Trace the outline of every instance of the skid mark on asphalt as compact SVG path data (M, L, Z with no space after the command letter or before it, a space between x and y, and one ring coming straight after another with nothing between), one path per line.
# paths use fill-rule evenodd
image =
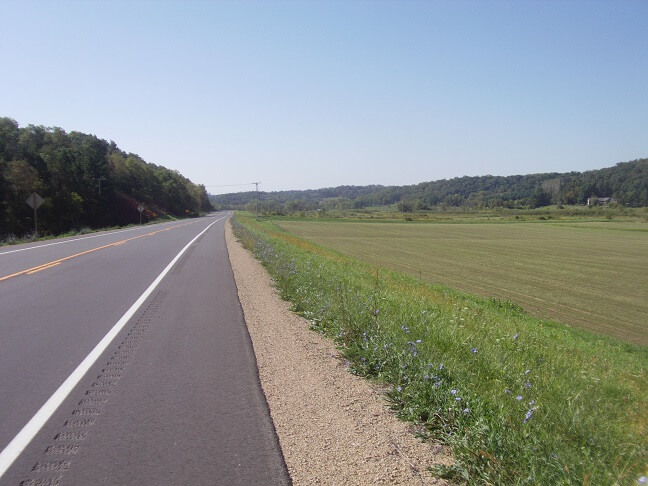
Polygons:
M55 486L60 485L63 478L62 474L69 469L72 463L72 457L79 451L83 442L87 439L96 420L100 419L103 408L109 401L110 396L114 388L127 370L134 352L136 351L169 291L165 290L159 290L144 311L136 321L107 362L105 366L84 392L76 407L69 412L70 418L65 421L43 453L43 457L35 463L25 480L21 481L20 486Z
M187 263L194 251L196 245L194 244L188 249L174 267L170 275L177 275L181 274ZM204 236L202 233L194 243L198 243Z
M193 246L187 250L183 256L176 264L174 268L171 273L173 275L178 275L183 272L182 271L186 265L188 260L193 252L195 246Z

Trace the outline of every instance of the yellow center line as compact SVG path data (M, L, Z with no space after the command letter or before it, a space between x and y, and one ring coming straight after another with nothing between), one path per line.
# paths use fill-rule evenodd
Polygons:
M51 268L55 266L60 265L61 262L56 262L49 265L42 266L30 271L26 272L27 275L31 275L31 274L39 272L46 269Z
M124 244L124 243L141 238L154 235L166 231L190 224L193 224L195 221L189 223L185 223L169 227L141 235L136 236L87 250L59 259L11 274L0 278L0 282L22 275L30 275L56 266L65 261L84 255L108 248Z

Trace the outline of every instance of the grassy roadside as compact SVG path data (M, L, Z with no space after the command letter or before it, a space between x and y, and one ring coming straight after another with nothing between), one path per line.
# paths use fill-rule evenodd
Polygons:
M260 223L240 215L234 222L236 236L267 266L283 296L320 331L334 338L356 373L389 384L388 398L400 417L418 423L421 435L450 445L457 463L451 469L438 468L437 474L474 483L509 484L633 484L647 472L648 452L647 430L648 350L529 316L509 301L481 299L443 287L428 285L410 277L380 269L309 243L268 222Z

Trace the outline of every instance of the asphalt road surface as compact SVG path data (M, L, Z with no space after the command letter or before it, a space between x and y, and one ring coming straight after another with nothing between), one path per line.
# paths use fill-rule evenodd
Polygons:
M290 481L258 377L256 362L241 310L224 241L224 212L210 217L89 235L83 237L0 248L0 485L177 484L286 484Z

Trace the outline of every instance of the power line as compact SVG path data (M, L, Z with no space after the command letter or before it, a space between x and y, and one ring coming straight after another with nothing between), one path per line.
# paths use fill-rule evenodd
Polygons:
M259 221L259 185L262 182L253 182L251 183L232 184L214 185L206 185L203 187L231 187L244 186L255 185L256 198L256 220Z
M206 185L203 187L228 187L245 186L259 184L252 182L254 183L249 183L233 184L213 185Z

